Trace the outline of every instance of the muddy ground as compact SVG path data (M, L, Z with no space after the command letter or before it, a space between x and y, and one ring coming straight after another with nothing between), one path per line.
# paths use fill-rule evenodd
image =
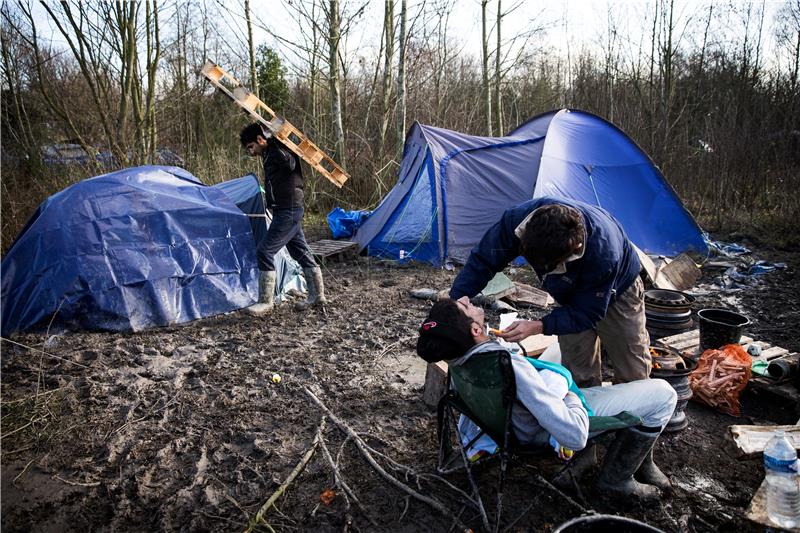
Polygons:
M430 475L435 472L435 415L421 402L425 365L414 357L415 332L430 303L409 297L410 288L447 288L456 273L423 266L400 268L363 257L325 265L325 278L332 303L324 310L300 315L284 304L266 319L237 313L139 333L25 334L2 344L2 527L4 531L44 531L241 530L291 473L313 442L324 413L303 389L307 389L362 438L378 465L419 493L435 497L467 526L479 530L481 521L455 489ZM581 481L581 496L570 494L584 508L630 516L668 531L764 530L746 521L743 515L764 474L759 460L737 461L723 444L730 423L795 423L796 405L766 393L745 392L742 418L734 418L690 402L688 429L660 440L655 458L676 485L675 493L651 507L606 500L592 490L591 476ZM321 437L344 482L358 498L361 507L336 486L333 471L321 446L266 516L262 531L457 531L454 519L411 497L382 478L335 422L328 420ZM749 335L796 351L800 350L798 299L800 252L759 248L757 258L787 262L790 268L766 275L752 288L729 296L716 293L701 297L695 307L734 306L754 319ZM548 473L554 463L536 461L513 469L506 490L505 525L519 517L512 530L548 531L582 511L536 481L535 469ZM484 487L493 488L497 464L488 464L478 472ZM462 490L469 487L462 475L452 474L446 480ZM516 269L510 277L530 282L530 273ZM333 501L322 503L321 494L333 487ZM720 273L706 270L703 283Z

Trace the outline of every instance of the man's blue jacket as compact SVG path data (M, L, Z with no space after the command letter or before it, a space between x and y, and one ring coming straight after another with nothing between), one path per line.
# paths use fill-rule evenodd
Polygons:
M587 238L582 258L566 263L565 274L550 274L534 269L542 282L542 287L561 305L542 319L544 335L563 335L580 332L594 327L605 315L610 304L621 294L631 286L641 269L637 253L619 223L605 210L578 201L541 197L505 211L501 219L487 231L471 253L466 263L454 282L449 295L455 299L465 296L473 297L481 291L496 273L502 271L506 265L520 255L520 242L514 231L535 208L550 204L561 204L575 208L583 215Z

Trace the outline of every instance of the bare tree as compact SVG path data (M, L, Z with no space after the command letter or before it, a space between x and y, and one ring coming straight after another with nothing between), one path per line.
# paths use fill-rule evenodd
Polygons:
M329 0L329 9L327 14L328 32L328 46L329 50L328 61L328 70L331 116L334 135L334 144L335 148L333 157L340 165L345 166L345 144L342 117L341 94L341 83L339 67L339 47L341 35L341 24L339 0Z
M394 0L384 0L384 21L383 30L385 46L384 49L384 66L382 80L382 97L380 134L377 155L382 156L385 144L386 136L391 116L392 81L393 79L393 63L395 35L394 14Z
M486 129L485 134L489 136L493 135L492 124L492 105L490 88L489 83L489 46L488 42L489 36L487 29L487 5L489 0L481 0L482 42L482 81L484 110Z
M255 45L253 37L253 32L250 7L250 0L244 0L244 8L247 30L247 37L249 57L250 76L252 92L258 97L259 95L259 85L256 67L255 50Z
M399 162L402 156L406 131L406 78L405 74L406 60L406 44L407 4L407 0L401 0L399 40L398 41L398 65L397 88L397 111L396 126L397 138L396 158Z

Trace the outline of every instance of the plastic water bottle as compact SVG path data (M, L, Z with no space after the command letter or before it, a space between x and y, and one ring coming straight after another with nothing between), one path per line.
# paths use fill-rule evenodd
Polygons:
M767 512L770 519L778 525L784 528L794 528L800 526L800 486L798 476L798 465L797 454L793 445L786 439L784 431L777 431L767 444L764 451L764 462L767 484Z

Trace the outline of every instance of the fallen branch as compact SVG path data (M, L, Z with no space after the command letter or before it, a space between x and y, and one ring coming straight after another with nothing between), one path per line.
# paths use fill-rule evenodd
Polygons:
M86 483L80 482L76 482L65 479L57 475L52 476L58 480L63 482L69 485L75 486L90 487L96 487L100 485L100 482L90 482Z
M329 410L308 388L304 388L304 392L324 411L327 416L343 430L346 434L350 435L358 448L367 461L383 478L396 487L418 500L432 507L446 516L453 519L459 523L460 528L462 525L454 513L437 500L423 495L417 492L386 472L375 460L367 449L366 445L358 434Z
M333 471L336 485L338 486L354 501L361 511L369 521L372 526L378 528L378 524L374 520L369 514L366 509L349 486L348 486L336 465L323 439L320 439L320 446L324 456Z
M263 521L263 517L269 509L284 493L288 487L303 470L314 454L322 438L321 434L327 420L323 417L318 428L316 435L308 449L300 461L295 467L284 482L270 497L260 508L248 526L246 533L251 533L255 526L262 522L269 527L267 523Z

